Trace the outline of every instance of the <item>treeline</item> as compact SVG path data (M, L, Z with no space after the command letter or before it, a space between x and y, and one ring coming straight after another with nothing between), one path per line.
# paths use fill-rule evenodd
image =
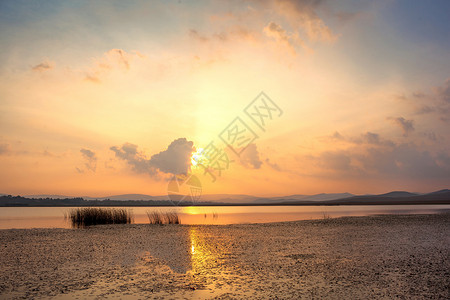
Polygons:
M168 200L111 200L107 199L103 200L86 200L82 198L67 198L63 199L41 198L27 198L20 196L13 196L10 195L6 196L0 196L0 207L21 207L28 206L32 207L39 206L109 206L173 206L172 202ZM188 202L184 202L183 205L192 205L192 203Z
M257 201L250 203L235 203L213 202L202 201L194 203L186 200L173 202L169 200L112 200L108 199L102 200L86 200L82 198L67 198L63 199L41 198L27 198L20 196L0 196L0 207L38 207L71 206L75 207L90 206L175 206L269 206L320 206L349 205L428 205L432 204L445 205L450 205L450 190L444 190L428 194L403 197L367 196L357 196L341 199L322 201L280 201L269 203L266 202L262 203Z

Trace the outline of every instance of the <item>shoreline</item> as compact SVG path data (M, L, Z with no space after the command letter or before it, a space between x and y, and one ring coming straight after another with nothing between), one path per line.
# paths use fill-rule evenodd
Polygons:
M215 211L201 210L193 214L187 211L183 211L177 212L182 224L187 226L202 225L212 225L216 226L227 225L252 224L268 224L286 222L291 222L312 220L335 219L346 217L367 217L381 215L416 215L450 213L450 207L439 205L430 205L423 209L408 209L409 206L397 206L392 210L350 210L335 211L331 210L291 211L284 210L279 212L253 211L244 211L234 212L226 211L220 214ZM27 216L23 217L16 212L12 215L8 215L0 216L0 230L17 229L73 229L70 223L65 216L61 217L60 214L66 215L67 211L58 211L56 215L54 211L46 216L43 210L42 214L36 213L32 216ZM138 211L132 213L132 222L128 225L150 225L148 220L147 211ZM131 211L138 208L129 207ZM364 206L371 209L374 206ZM348 206L349 209L355 206ZM203 209L210 209L208 206ZM120 226L120 224L115 224L115 226Z
M391 298L395 297L448 298L450 279L450 213L426 215L384 215L252 224L206 225L151 225L147 224L101 225L83 229L12 229L0 230L0 238L4 244L0 249L0 298L52 298L61 299L117 297L126 298L184 298L221 299L250 298L355 298Z
M450 200L445 200L443 201L434 201L412 202L407 201L403 202L400 201L396 202L356 202L328 203L319 203L315 202L301 203L240 203L242 204L234 203L224 203L212 204L210 203L194 205L189 204L171 205L173 204L161 205L137 204L119 204L83 205L0 205L0 207L175 207L225 207L238 207L245 206L243 207L266 206L270 207L273 206L282 206L280 207L289 206L385 206L406 205L410 206L431 205L450 205Z
M449 209L434 213L383 213L359 216L350 216L328 217L321 217L309 219L292 220L268 222L257 222L222 224L158 224L140 223L118 224L100 224L77 228L42 227L28 228L0 228L0 231L17 230L85 230L97 228L108 228L113 229L115 227L125 227L129 226L132 227L143 226L158 227L171 226L175 227L210 226L225 226L270 225L295 224L299 223L318 222L329 222L338 221L342 219L367 219L383 217L389 217L393 216L398 217L426 216L443 215L450 215L450 206Z

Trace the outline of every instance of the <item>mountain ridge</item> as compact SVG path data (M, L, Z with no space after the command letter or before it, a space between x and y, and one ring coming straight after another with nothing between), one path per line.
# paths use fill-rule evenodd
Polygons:
M335 199L331 199L340 195L347 195L347 193L331 194L319 194L315 197L328 197L328 200L305 200L285 199L281 197L265 198L258 198L259 200L255 202L254 196L244 195L238 195L232 200L233 195L223 194L213 194L210 199L215 197L222 201L209 201L206 199L202 199L192 202L189 198L181 203L174 204L167 196L146 196L155 198L164 197L164 199L158 200L116 200L107 198L99 200L86 200L80 197L60 199L40 198L27 198L20 196L0 196L0 206L28 206L32 207L47 206L149 206L244 206L296 206L335 205L408 205L427 204L450 205L450 190L444 189L426 194L420 194L404 192L393 192L377 195L364 195ZM115 197L129 197L133 195L139 198L143 197L143 194L123 194ZM247 199L247 202L239 201L239 199Z
M270 204L283 203L310 202L344 201L351 202L357 201L378 199L383 202L395 199L401 199L410 200L420 196L431 197L438 197L445 196L450 193L450 189L443 189L432 192L423 194L402 191L393 191L375 195L371 194L359 195L348 193L322 193L311 195L295 194L286 196L262 197L244 194L208 194L202 195L199 201L202 202L240 204ZM24 198L35 199L60 199L81 198L88 201L100 201L104 200L119 201L167 201L171 199L166 195L159 195L155 196L143 194L120 194L101 197L89 197L91 196L76 197L60 195L33 195L23 196ZM6 194L0 194L0 196L6 196Z

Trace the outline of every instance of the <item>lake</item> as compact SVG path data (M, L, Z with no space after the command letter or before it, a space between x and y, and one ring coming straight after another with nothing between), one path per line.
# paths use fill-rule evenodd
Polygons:
M177 212L181 219L182 224L230 224L261 223L317 219L328 217L333 218L347 216L365 216L379 214L432 214L450 210L450 205L382 205L378 206L250 206L180 207L127 207L134 213L134 223L141 224L149 223L146 211L158 211L162 212L173 211ZM0 207L0 229L23 228L71 228L70 223L64 219L64 214L74 208L68 207Z

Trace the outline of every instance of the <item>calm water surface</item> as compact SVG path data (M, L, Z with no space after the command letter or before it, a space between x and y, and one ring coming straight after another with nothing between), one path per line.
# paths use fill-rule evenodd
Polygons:
M269 206L257 206L235 207L226 206L206 207L127 207L134 213L134 224L148 223L147 211L158 211L162 212L173 211L177 212L181 218L182 224L227 224L260 223L316 219L320 219L328 216L333 218L345 216L364 216L378 214L413 214L436 213L442 212L446 210L450 210L450 205L390 205L386 206ZM64 219L64 215L73 208L70 207L0 207L0 229L23 228L71 228L70 223Z

